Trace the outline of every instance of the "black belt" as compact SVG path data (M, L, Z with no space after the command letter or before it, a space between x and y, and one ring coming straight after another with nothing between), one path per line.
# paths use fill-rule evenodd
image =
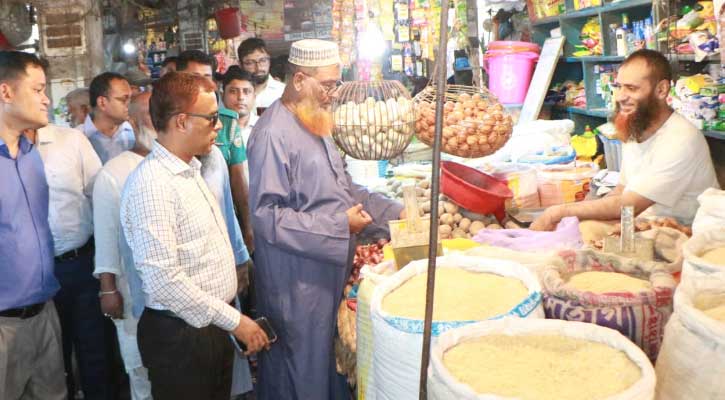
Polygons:
M39 314L43 309L45 305L45 302L22 307L0 311L0 316L7 317L25 319L31 318Z
M69 261L90 253L94 250L94 241L92 236L84 245L78 248L64 253L60 255L55 257L55 261L58 262Z

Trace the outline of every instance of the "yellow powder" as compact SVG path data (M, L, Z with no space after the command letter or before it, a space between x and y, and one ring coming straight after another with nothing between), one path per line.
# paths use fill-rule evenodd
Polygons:
M622 273L597 271L589 271L576 274L571 277L568 282L570 285L581 291L587 291L599 294L617 292L638 292L651 289L651 285L649 281L632 277Z
M557 335L534 334L517 336L491 335L464 342L448 350L443 357L444 365L456 379L470 386L479 394L491 394L528 400L561 400L604 399L622 392L639 380L641 376L641 370L625 353L601 343Z
M701 258L710 263L717 264L725 267L725 247L720 247L708 251L703 254Z
M520 280L489 273L476 273L457 268L439 268L436 272L436 278L433 319L437 321L455 321L482 320L508 312L525 298L528 294L528 290ZM425 301L427 273L423 273L412 278L387 295L383 298L382 308L389 314L402 317L417 319L423 319L425 311Z

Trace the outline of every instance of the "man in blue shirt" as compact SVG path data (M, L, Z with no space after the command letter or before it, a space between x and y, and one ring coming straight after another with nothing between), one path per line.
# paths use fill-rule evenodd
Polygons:
M0 288L0 399L65 399L66 393L59 322L52 299L59 288L54 272L54 247L48 220L49 192L43 165L39 152L21 133L27 129L38 129L48 124L47 110L50 102L45 94L46 80L43 65L36 57L26 53L0 50L0 172Z
M129 117L128 110L132 95L131 88L126 78L120 74L109 72L105 72L93 78L89 87L90 103L93 111L86 118L85 122L77 127L87 136L103 164L125 151L132 149L135 142L133 129L127 121Z

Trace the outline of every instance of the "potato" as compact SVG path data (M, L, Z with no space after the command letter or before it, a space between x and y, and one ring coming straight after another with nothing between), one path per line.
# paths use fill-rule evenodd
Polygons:
M440 225L438 229L440 235L443 236L450 236L453 230L449 225Z
M458 206L450 202L444 202L443 204L444 210L445 208L446 213L453 214L457 213L459 211Z
M504 226L505 226L506 229L520 229L521 227L519 225L512 221L507 221Z
M457 229L452 232L452 237L455 238L466 238L466 232L460 229Z
M416 196L419 197L425 196L425 190L423 188L417 187L415 188Z
M427 180L422 180L418 185L420 188L425 189L429 189L430 187L430 181L426 179Z
M451 225L454 223L453 219L453 215L448 213L445 213L440 216L440 221L442 224Z
M470 219L466 218L464 218L460 220L459 224L459 228L466 232L468 232L472 223Z
M494 223L487 226L486 229L502 229L502 226L498 224Z
M458 224L463 218L463 216L459 213L455 213L453 219L454 217L454 221Z
M476 235L481 229L485 229L485 227L486 227L484 223L480 221L473 221L469 227L469 231L472 235Z
M426 213L430 213L431 209L431 202L429 201L425 201L427 202L423 202L420 207L421 210Z

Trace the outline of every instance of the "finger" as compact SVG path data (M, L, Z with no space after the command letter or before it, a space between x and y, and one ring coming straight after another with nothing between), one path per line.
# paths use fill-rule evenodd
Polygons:
M363 207L362 204L358 203L360 204L356 204L353 208L355 212L359 212L361 211Z
M372 218L365 210L361 210L360 213L363 218L363 219L368 220L372 220Z

